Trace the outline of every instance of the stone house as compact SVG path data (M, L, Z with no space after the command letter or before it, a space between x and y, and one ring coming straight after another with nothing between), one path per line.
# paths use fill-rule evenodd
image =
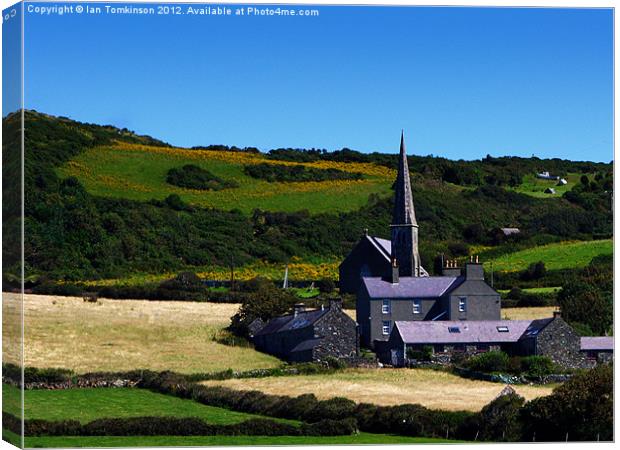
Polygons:
M406 365L409 350L420 350L430 346L435 361L448 363L457 355L471 355L493 350L500 350L515 356L539 355L548 357L556 364L565 368L586 368L594 366L599 362L605 362L613 359L613 338L581 338L556 312L553 317L539 320L449 321L402 322L397 321L387 341L378 347L379 358L382 362L399 366ZM588 354L587 348L598 349L596 355Z
M614 338L607 336L596 336L594 337L581 337L581 352L584 353L587 360L597 363L603 363L613 361L614 342Z
M357 320L360 327L361 345L374 348L376 341L387 341L394 325L398 321L487 321L499 320L501 316L501 304L500 295L484 281L483 264L471 262L465 265L464 271L457 267L444 268L443 276L417 277L400 277L395 267L392 278L364 277L356 301Z
M328 356L340 359L352 359L358 355L358 335L356 322L343 311L340 302L331 301L329 307L313 310L307 310L301 305L296 305L293 313L272 319L258 329L258 323L252 322L254 329L251 338L257 350L268 353L291 362L324 361Z

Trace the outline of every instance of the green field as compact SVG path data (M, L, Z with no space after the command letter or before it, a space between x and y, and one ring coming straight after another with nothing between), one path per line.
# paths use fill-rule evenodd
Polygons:
M492 261L484 263L485 270L490 270L492 265L493 271L520 271L528 268L530 264L543 261L547 270L554 270L584 267L596 256L613 253L613 239L604 239L606 240L584 241L574 241L557 243L531 248L500 256Z
M532 288L525 288L520 290L525 293L536 294L549 294L558 292L561 288L562 287L536 287ZM510 290L506 289L498 289L497 291L502 294L506 294L510 292Z
M329 445L392 444L460 443L465 441L400 436L360 433L356 435L346 436L312 437L304 436L155 436L126 437L106 436L77 437L73 436L47 437L26 437L26 447L31 448L37 447L50 448L95 447L120 447L191 446L212 446L255 445L259 446L278 445ZM20 439L18 435L3 429L3 436L10 442L17 444Z
M565 178L568 183L562 186L556 186L557 181L540 179L533 174L524 176L522 184L513 188L507 188L521 193L540 198L557 197L561 197L566 192L572 189L575 184L579 183L582 173L569 173ZM555 194L547 194L543 192L548 188L552 188L555 189Z
M102 418L117 418L151 416L197 417L214 424L232 424L251 419L265 417L201 404L197 402L135 388L77 388L61 390L26 390L25 395L25 418L30 419L40 419L52 421L69 420L78 420L83 423ZM3 384L4 410L14 415L19 415L19 390L12 386ZM298 425L298 421L270 418L276 421Z
M364 180L350 180L292 183L271 183L247 176L243 170L244 165L262 162L283 163L270 160L264 156L243 153L206 151L140 146L122 146L118 147L99 147L86 150L57 170L61 177L76 176L91 194L96 195L145 201L153 199L164 200L169 194L177 194L185 201L192 204L226 210L239 209L249 214L255 209L291 212L305 209L313 213L350 211L358 209L367 203L370 194L389 195L394 174L388 169L368 164L350 163L345 164L324 162L308 164L314 167L332 167L351 172L360 172L364 174ZM203 191L181 188L166 183L168 169L181 167L186 164L197 165L219 177L239 183L238 188L215 191Z
M83 423L100 418L116 418L146 416L198 417L215 424L232 424L253 418L265 417L204 405L190 400L182 399L135 388L83 388L62 390L27 390L25 399L27 419L41 419L55 421L74 419ZM121 447L144 446L202 446L241 445L298 445L432 443L459 442L441 439L405 437L401 436L360 433L356 435L325 437L299 436L137 436L126 437L106 436L80 436L26 437L26 447ZM20 391L15 387L3 384L3 407L5 411L18 416ZM3 438L14 445L19 445L20 437L11 431L3 430ZM269 418L277 421L295 424L300 422L285 419Z

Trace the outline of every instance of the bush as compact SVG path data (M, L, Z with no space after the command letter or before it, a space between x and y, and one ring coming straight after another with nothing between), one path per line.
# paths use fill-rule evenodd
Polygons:
M244 173L254 178L262 179L268 182L300 182L313 181L317 182L331 180L359 180L363 178L362 174L358 172L353 173L331 168L327 169L321 169L299 165L292 166L280 164L259 163L261 164L249 165L244 166Z
M509 358L507 354L501 351L491 351L475 355L474 355L465 362L465 366L471 370L490 373L491 372L503 372L507 370Z
M540 377L554 373L555 365L549 357L545 356L531 355L533 356L528 356L521 359L522 370L526 376L531 377Z
M521 421L523 425L523 434L522 439L528 441L565 441L568 437L568 441L613 441L613 368L609 365L601 365L595 368L576 375L568 381L554 390L551 395L535 399L525 404L521 412Z
M334 291L336 287L336 285L333 280L329 279L321 279L315 283L317 288L318 288L321 293L330 293Z
M220 190L228 188L234 188L239 186L237 182L233 181L226 181L206 170L194 165L189 164L179 168L173 168L169 170L166 179L167 183L184 188L202 190Z
M415 350L412 348L407 348L407 355L408 359L420 361L430 361L432 357L433 353L433 346L425 346L420 350Z

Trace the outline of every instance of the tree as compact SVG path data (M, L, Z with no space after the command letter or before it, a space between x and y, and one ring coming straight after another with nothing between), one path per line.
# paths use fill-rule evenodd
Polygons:
M241 290L248 292L237 313L232 317L229 329L234 333L240 336L247 336L249 324L257 318L267 321L275 317L283 314L287 312L293 307L296 302L296 298L284 290L277 288L271 281L257 277L242 285Z
M527 403L521 411L521 421L523 425L523 433L522 440L530 441L534 438L538 441L563 441L567 438L571 441L613 441L613 368L609 365L602 365L595 368L576 375L568 381L554 390L550 396L538 398Z

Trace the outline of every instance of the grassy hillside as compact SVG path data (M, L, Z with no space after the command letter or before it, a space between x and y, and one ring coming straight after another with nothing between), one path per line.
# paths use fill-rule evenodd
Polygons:
M531 248L501 256L492 261L494 271L517 271L527 269L529 265L539 261L543 261L547 270L553 270L586 267L595 256L609 254L613 254L613 241L610 239L602 240L574 242L562 242ZM485 270L491 269L491 262L485 262Z
M216 146L208 149L176 149L163 142L109 126L92 125L29 111L25 113L26 122L25 213L25 267L30 286L48 294L61 284L104 280L101 284L155 282L187 269L211 278L228 278L228 266L233 263L242 278L265 273L278 280L287 262L293 278L335 277L335 265L350 251L366 228L371 235L389 237L392 203L391 187L395 174L396 154L364 154L346 149L330 152L287 149L267 153ZM420 253L424 266L430 269L439 253L450 259L468 255L463 243L495 246L505 241L497 236L497 228L509 226L520 227L519 247L558 240L584 240L611 236L612 221L609 194L612 182L610 165L530 158L487 158L477 161L458 161L411 155L410 160L415 207L420 229ZM511 190L538 169L565 174L589 173L589 182L566 193L562 198L538 198ZM192 164L198 173L209 173L221 190L193 190L176 186L198 186L185 180L174 185L167 183L168 171ZM246 173L245 165L279 165L288 178L300 171L291 168L308 167L304 176L328 181L269 182ZM20 272L21 249L6 243L3 249L5 287L16 287ZM5 230L18 234L20 205L12 201L5 210ZM13 115L2 122L7 145L19 143L20 123ZM326 175L330 169L361 174L361 179L336 179ZM6 171L20 163L9 159L4 166Z
M274 161L261 154L238 152L196 150L129 144L120 142L110 146L95 147L79 154L57 170L60 177L75 176L90 193L101 196L145 201L153 199L164 200L169 194L178 194L186 203L225 210L240 209L247 214L257 208L264 210L293 212L305 209L313 213L349 211L358 209L367 203L370 194L388 195L396 172L385 167L364 163L344 163L321 161L308 163L303 166L321 169L336 169L348 172L360 172L365 177L361 180L313 181L292 183L286 182L267 182L244 174L244 166L259 163L286 165L302 165L297 163ZM224 179L238 183L239 187L217 191L205 191L181 188L165 182L169 169L180 167L186 164L194 164Z
M553 180L546 180L537 178L536 175L532 174L525 175L521 184L513 188L517 192L535 197L546 198L558 198L578 184L583 173L569 173L563 177L567 181L567 185L557 186L557 181ZM543 191L548 188L551 188L555 190L555 194L547 194Z

